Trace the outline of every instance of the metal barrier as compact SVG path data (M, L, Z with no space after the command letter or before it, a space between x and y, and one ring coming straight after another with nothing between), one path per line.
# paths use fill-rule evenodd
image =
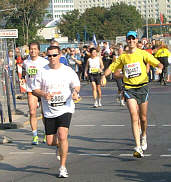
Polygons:
M12 112L15 112L16 110L15 89L15 85L13 77L15 74L13 76L11 69L10 71L9 63L8 52L8 48L6 39L0 39L0 108L1 122L2 124L9 121L11 124L12 122ZM14 66L13 69L15 70ZM15 65L15 64L16 63L12 64Z

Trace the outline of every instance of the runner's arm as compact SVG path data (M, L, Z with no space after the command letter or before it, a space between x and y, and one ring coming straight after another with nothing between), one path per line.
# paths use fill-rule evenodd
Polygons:
M51 100L52 96L53 97L50 93L46 93L43 91L39 89L35 89L34 91L33 89L33 94L37 96L45 98L47 100Z
M104 67L103 62L101 57L99 57L100 63L100 72L103 72Z
M163 65L164 64L159 63L156 68L157 68L156 73L157 74L161 74L162 73Z
M89 64L89 60L87 60L85 68L85 71L84 74L86 78L88 75L87 71L88 71Z

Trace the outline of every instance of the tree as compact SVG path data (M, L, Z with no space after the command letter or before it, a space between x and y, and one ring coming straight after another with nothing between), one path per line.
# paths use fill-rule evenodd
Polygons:
M90 39L93 35L94 32L96 34L96 38L102 40L111 39L115 39L115 37L121 35L125 35L126 32L130 30L137 30L138 28L142 28L143 24L143 19L140 14L136 9L134 6L129 6L123 3L119 3L121 4L113 4L109 9L102 7L95 7L87 9L86 10L83 14L78 14L80 13L76 10L75 10L65 15L63 15L61 21L58 26L62 34L63 35L68 36L70 40L74 40L78 32L80 36L80 40L85 40L84 35L85 31L90 37Z
M79 12L78 10L74 10L70 12L68 12L62 16L60 23L58 25L60 29L61 34L64 36L68 36L69 38L69 40L74 40L76 37L76 35L78 31L80 22L79 19Z
M9 28L17 28L19 31L19 38L18 42L23 45L24 44L28 45L28 43L34 39L35 39L37 32L38 29L41 28L41 22L43 21L43 17L45 13L45 8L47 8L49 1L47 0L9 0L9 4L11 5L15 5L15 6L17 9L9 19L7 22L6 27Z

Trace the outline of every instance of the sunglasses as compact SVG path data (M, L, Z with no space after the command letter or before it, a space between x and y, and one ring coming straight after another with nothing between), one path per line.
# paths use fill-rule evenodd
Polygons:
M135 37L134 36L130 36L126 39L130 40L133 39L131 40L135 40Z
M60 54L54 54L50 55L46 55L50 58L51 57L56 57Z

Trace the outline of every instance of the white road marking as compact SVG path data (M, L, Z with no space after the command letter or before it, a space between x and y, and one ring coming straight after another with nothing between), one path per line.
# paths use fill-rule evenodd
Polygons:
M117 126L121 127L126 125L100 125L106 127L114 126L119 127Z
M171 155L167 154L163 154L165 155L160 155L160 157L171 157Z
M56 153L52 153L48 152L50 153L47 152L45 153L39 153L42 155L56 155ZM68 153L69 156L71 153Z
M153 127L157 125L148 125L149 127Z
M83 153L81 154L77 154L75 155L84 156L105 156L103 157L108 156L112 156L112 154L106 153L107 154L102 153L102 154L95 153L91 154L87 153ZM39 154L36 152L11 152L8 154L13 155L20 155L25 154L23 155L28 154L35 154L33 153ZM43 152L45 153L40 153L40 155L56 155L56 153L52 152ZM133 154L119 154L120 157L133 157ZM171 154L162 154L164 155L160 155L160 157L171 157ZM144 157L148 157L152 156L152 154L144 154ZM73 153L68 153L68 155L75 154Z
M41 153L39 154L46 155L56 155L56 153Z
M74 125L72 126L81 127L86 127L97 126L95 125Z
M111 154L99 154L95 153L93 154L89 154L83 153L85 154L78 154L81 156L111 156Z
M119 154L119 156L124 157L130 157L131 156L132 158L133 154ZM145 157L148 157L152 155L153 154L144 154Z
M33 154L35 152L19 152L15 151L17 152L11 152L8 154Z
M80 97L87 98L93 98L93 96L82 96ZM103 97L109 97L114 96L112 94L110 95L103 95Z
M171 125L161 125L165 127L171 126Z

